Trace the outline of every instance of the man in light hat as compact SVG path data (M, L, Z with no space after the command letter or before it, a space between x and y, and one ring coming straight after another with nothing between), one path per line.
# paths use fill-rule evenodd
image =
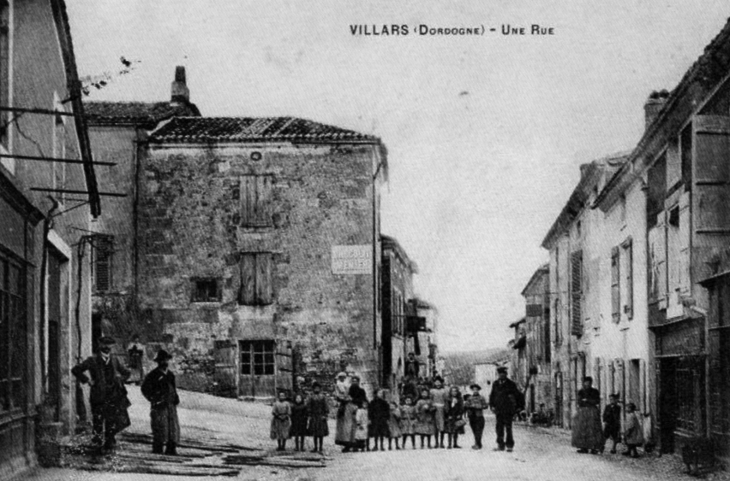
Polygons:
M165 350L160 348L154 360L159 365L145 377L140 390L144 396L151 404L151 425L153 437L153 445L152 452L156 454L163 454L163 444L165 448L164 454L171 455L177 455L176 447L179 443L180 429L176 406L179 404L179 397L176 389L175 376L169 369L169 361L173 357Z
M72 368L71 373L82 383L87 383L91 386L90 393L94 440L95 445L105 450L112 450L116 444L115 435L130 424L127 409L130 404L124 383L130 376L130 371L111 353L115 340L107 335L99 339L99 352L94 356L89 357L81 363ZM88 376L84 373L88 371Z
M514 445L514 441L512 427L513 418L515 413L522 408L522 394L516 384L511 380L507 378L507 367L501 366L497 369L498 379L493 383L489 401L492 410L496 416L497 446L494 451L504 451L505 447L508 452L512 452Z

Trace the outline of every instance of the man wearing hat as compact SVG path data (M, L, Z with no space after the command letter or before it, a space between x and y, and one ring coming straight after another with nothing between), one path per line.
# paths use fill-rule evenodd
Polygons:
M130 376L130 372L111 352L111 346L116 343L113 338L105 336L99 339L99 352L72 368L71 373L82 383L87 383L91 386L90 394L94 439L94 443L103 449L110 450L115 447L115 434L130 425L127 409L130 405L124 383Z
M164 453L168 455L177 455L176 447L179 443L180 429L176 406L179 404L179 397L176 390L175 377L169 369L169 360L173 357L165 350L160 348L154 360L159 365L145 377L140 390L144 396L151 404L151 409L150 413L153 438L153 453L163 454L163 445L166 445Z
M514 441L512 427L513 415L522 408L522 394L515 383L511 380L507 378L507 368L503 366L497 368L498 379L493 383L489 401L492 410L496 416L497 446L494 450L504 451L505 447L508 452L512 452L514 445Z
M467 411L470 426L474 436L475 443L472 449L482 449L482 437L485 424L485 421L483 412L488 406L486 399L481 395L481 386L475 383L470 386L472 393L471 397L465 402L465 407Z

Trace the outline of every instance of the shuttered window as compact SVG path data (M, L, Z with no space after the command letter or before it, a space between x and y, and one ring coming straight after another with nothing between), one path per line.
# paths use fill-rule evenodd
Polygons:
M25 266L19 262L0 251L0 413L25 408L25 385L24 381L27 365L27 355L26 350L28 302L29 298L26 293L27 280Z
M272 281L272 253L243 253L241 256L241 286L239 296L239 304L244 305L268 305L273 302Z
M7 0L0 0L0 105L8 106L10 98L9 92L10 50L10 6ZM0 143L6 150L8 147L8 123L10 116L7 111L0 111ZM15 165L3 158L3 165Z
M114 237L110 235L95 235L93 241L95 258L94 259L94 272L95 290L99 292L106 292L112 290L112 264L114 249Z
M192 295L191 302L217 302L221 300L221 293L218 280L214 278L197 278L192 280Z
M632 240L630 237L623 245L625 260L625 277L626 283L625 292L626 296L625 307L624 309L627 314L628 320L633 318L634 303L633 268L633 245Z
M620 256L618 247L614 247L611 252L611 285L612 307L612 318L613 322L618 323L620 320L620 308L621 304L620 289Z
M247 175L241 177L240 186L240 199L241 225L244 227L270 227L272 224L272 212L271 208L273 179L273 175Z
M582 318L582 301L583 287L582 283L583 265L582 251L571 253L571 333L577 336L581 336L583 331Z

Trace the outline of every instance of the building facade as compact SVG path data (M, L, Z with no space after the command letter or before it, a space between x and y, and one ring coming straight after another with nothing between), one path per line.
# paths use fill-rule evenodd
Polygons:
M545 409L553 409L554 399L552 391L550 326L550 302L549 265L547 264L537 269L523 290L521 295L525 298L526 306L524 329L524 362L527 375L525 379L525 391L526 409L528 413L536 412L540 405L544 403Z
M86 236L92 216L100 215L101 205L83 114L81 91L65 4L62 0L27 2L9 0L0 2L0 216L2 223L0 230L0 478L9 479L37 463L55 461L51 455L60 437L72 433L87 420L84 390L70 377L70 366L90 353L90 244Z
M301 388L316 380L328 387L339 370L358 374L369 391L380 382L378 355L382 348L380 281L380 190L387 168L385 148L377 138L297 118L173 118L151 133L140 156L140 181L138 185L139 324L148 327L144 341L171 350L182 387L247 398L270 398L280 389Z

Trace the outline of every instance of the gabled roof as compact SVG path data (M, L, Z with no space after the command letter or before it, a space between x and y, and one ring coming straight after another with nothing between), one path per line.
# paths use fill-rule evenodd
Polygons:
M300 118L290 117L268 117L260 118L238 117L175 117L152 133L149 139L149 143L193 143L226 142L242 143L283 141L305 143L334 143L338 142L351 143L381 143L377 137Z
M153 128L160 122L173 117L182 116L188 117L201 116L196 104L181 102L122 102L84 101L87 121L90 125L99 126L133 126Z
M547 263L539 267L533 274L521 293L524 297L529 288L542 276L549 274L549 264Z

